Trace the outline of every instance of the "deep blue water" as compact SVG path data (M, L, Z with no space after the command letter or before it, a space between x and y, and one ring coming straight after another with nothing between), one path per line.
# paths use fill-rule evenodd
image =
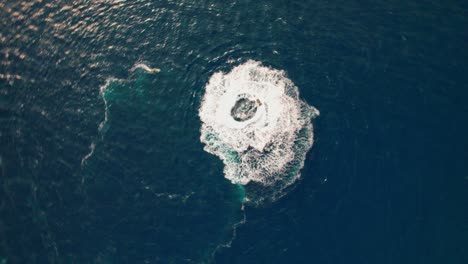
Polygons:
M203 1L7 1L0 4L0 263L371 263L468 263L468 65L468 6L466 1ZM198 112L206 83L214 72L227 71L250 59L283 70L299 89L302 99L320 110L320 116L314 120L315 142L305 161L301 179L279 200L259 206L243 204L244 189L224 179L222 161L202 150ZM134 67L137 63L160 69L157 74Z

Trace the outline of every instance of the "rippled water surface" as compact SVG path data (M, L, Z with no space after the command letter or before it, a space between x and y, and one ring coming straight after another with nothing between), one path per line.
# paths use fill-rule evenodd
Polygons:
M90 1L7 0L0 2L0 263L401 263L468 263L468 204L467 45L468 6L465 1L284 1L280 0L194 1ZM281 198L260 205L245 202L252 188L226 179L224 162L204 150L199 112L208 82L214 73L226 73L252 60L272 70L280 70L298 88L299 100L320 110L320 115L313 119L314 145L293 174L301 176L285 188ZM264 102L255 100L260 114Z

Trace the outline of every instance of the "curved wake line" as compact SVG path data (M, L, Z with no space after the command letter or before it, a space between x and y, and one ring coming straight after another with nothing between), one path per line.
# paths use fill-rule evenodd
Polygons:
M300 101L298 89L286 76L284 71L277 70L263 66L258 62L250 60L245 63L234 68L228 73L217 72L209 79L199 111L199 115L202 122L200 141L205 144L204 150L219 157L225 165L224 171L225 177L235 184L264 186L274 190L268 192L272 195L281 191L300 177L299 171L303 166L306 154L313 144L313 134L312 119L319 115L319 111L301 100ZM253 199L262 199L260 196ZM247 201L252 200L250 196Z
M241 220L233 225L232 228L232 236L230 240L225 243L221 244L218 245L213 251L211 255L211 259L214 260L215 257L219 250L223 248L229 248L231 247L234 240L236 239L237 235L237 229L248 221L247 220L244 204L242 204L241 209L243 215Z
M137 69L142 69L148 73L159 73L160 71L160 69L158 68L152 68L147 65L143 63L136 63L130 70L131 72L135 71Z
M105 93L106 89L112 82L119 81L119 80L114 78L111 78L107 79L105 84L104 85L100 87L100 95L103 100L105 109L104 114L104 118L101 122L98 127L98 130L101 134L101 140L102 138L102 131L108 121L108 102L106 98Z
M96 145L95 142L92 142L89 147L90 151L90 152L83 157L81 161L81 166L83 166L86 161L94 154L94 150Z
M93 156L97 142L102 141L104 136L103 134L105 131L106 125L108 121L108 109L109 107L108 102L106 98L106 90L112 82L116 82L121 81L120 79L112 78L108 78L102 86L100 86L99 93L99 94L102 99L104 103L104 116L103 120L99 123L98 127L99 139L96 139L92 141L89 147L89 151L81 160L81 169L83 169L87 161ZM81 181L82 186L85 182L85 178L83 174Z
M108 115L109 117L108 110L109 106L108 101L106 97L106 92L108 87L114 82L123 82L126 80L123 80L111 77L106 79L105 83L99 88L99 94L102 99L104 103L104 116L103 120L99 123L98 127L98 131L100 136L101 141L105 132L108 121ZM142 69L147 73L156 73L160 72L160 68L152 68L147 65L143 63L137 63L128 71L133 72L138 69ZM90 152L89 152L82 158L81 163L82 169L86 162L93 154L96 146L97 140L91 142L89 148Z
M112 83L117 82L126 82L129 80L120 79L111 77L106 79L104 84L99 87L99 94L102 99L104 103L104 116L102 120L98 126L98 131L99 137L95 139L90 143L89 147L89 151L81 160L81 169L83 169L86 163L93 155L95 151L96 146L98 142L104 140L104 135L106 131L109 117L109 103L107 97L108 92L108 88ZM143 63L136 63L128 72L133 72L138 69L142 69L145 73L150 74L161 72L159 68L152 68L147 65ZM81 181L82 185L85 180L84 176Z

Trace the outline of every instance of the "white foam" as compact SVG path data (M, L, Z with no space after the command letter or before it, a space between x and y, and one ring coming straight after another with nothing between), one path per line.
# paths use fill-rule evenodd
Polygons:
M104 103L104 119L99 124L98 129L99 133L100 133L104 132L102 131L105 127L109 118L109 104L107 103L106 94L106 90L112 82L117 82L121 80L114 78L108 78L103 86L99 87L99 95L101 96L102 100Z
M135 71L137 69L142 69L148 73L156 73L160 72L160 69L158 68L152 68L147 65L143 63L137 63L132 67L130 71Z
M285 76L285 72L263 66L258 62L250 60L245 63L234 68L229 73L217 72L209 80L199 111L199 115L202 122L201 133L201 142L205 144L204 150L217 156L225 163L224 174L232 183L245 185L251 182L259 183L264 186L275 185L280 181L282 186L288 185L299 177L299 171L303 166L306 154L313 144L312 118L319 114L318 110L299 99L298 88ZM252 100L258 100L258 107L253 118L240 122L235 120L231 115L231 109L240 97L246 97Z

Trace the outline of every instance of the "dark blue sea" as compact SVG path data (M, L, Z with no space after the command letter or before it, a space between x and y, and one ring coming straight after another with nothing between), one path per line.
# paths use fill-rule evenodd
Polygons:
M468 259L468 2L463 0L364 1L312 0L194 0L167 1L163 0L1 0L0 5L0 263L97 263L299 263L334 264L467 264ZM249 189L226 178L224 161L203 149L199 111L209 79L217 72L227 73L252 59L271 69L281 70L296 85L301 100L319 110L321 114L312 120L314 144L305 157L299 179L290 185L276 199L269 199L269 192L262 192L265 203L248 202Z

